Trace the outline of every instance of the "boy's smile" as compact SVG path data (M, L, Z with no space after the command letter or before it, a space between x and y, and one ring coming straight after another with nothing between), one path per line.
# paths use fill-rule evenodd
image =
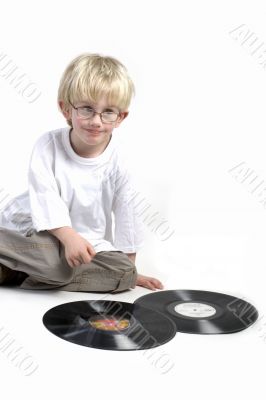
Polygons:
M113 129L119 126L123 120L128 114L128 112L121 112L117 107L111 106L103 96L97 103L90 103L82 101L76 103L68 110L65 111L63 101L60 105L66 118L72 121L72 127L70 134L70 141L74 151L81 157L96 157L104 151L108 144L111 138ZM117 113L117 120L114 122L103 122L99 113L103 112L110 113ZM89 118L85 118L79 114L85 110L88 114L88 109L93 115Z

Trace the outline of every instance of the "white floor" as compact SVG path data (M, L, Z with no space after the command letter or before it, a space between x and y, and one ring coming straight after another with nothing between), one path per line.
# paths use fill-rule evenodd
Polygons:
M136 87L136 94L129 115L117 132L124 148L138 186L143 208L150 238L137 263L142 273L155 275L165 283L165 289L194 289L220 292L244 298L258 308L261 317L253 326L239 333L228 335L194 335L177 333L167 344L150 351L105 351L71 344L50 333L42 324L42 316L48 309L62 303L84 299L100 299L102 295L56 291L26 291L0 287L0 397L4 400L95 400L131 399L148 400L260 400L265 398L266 388L265 370L266 350L266 307L265 284L266 280L265 147L265 93L266 87L265 70L266 18L265 1L197 1L145 1L128 3L122 0L45 2L9 0L1 3L0 36L2 40L0 81L1 129L0 164L0 190L5 194L19 194L26 190L28 166L33 145L42 133L67 125L56 107L56 93L61 75L71 59L84 52L95 52L116 57L127 67ZM164 225L152 227L150 216L158 213L160 224L167 220L176 233L168 241L158 240ZM129 292L107 298L130 302L150 291L138 288ZM165 361L173 365L168 373L164 368ZM242 176L234 168L243 164Z
M247 269L242 265L241 275L237 264L230 270L230 264L222 271L219 266L208 267L208 262L200 259L193 267L185 264L177 267L179 273L171 274L171 263L168 259L168 268L165 274L157 270L156 276L164 281L166 289L194 289L221 292L245 298L258 308L260 317L256 324L241 332L227 335L196 335L177 333L173 339L164 345L145 351L107 351L75 345L60 339L48 331L42 324L42 315L53 306L71 301L98 299L116 300L130 302L151 291L139 287L130 291L115 295L109 295L55 291L27 291L1 287L0 292L1 316L0 333L1 393L5 393L4 399L24 398L33 399L61 398L65 399L98 397L116 399L124 396L131 399L138 397L162 399L169 395L173 398L202 399L239 399L260 398L265 389L265 374L264 361L266 354L266 320L264 314L266 307L263 280L257 278L256 269L261 267L257 264L253 271ZM20 357L15 358L14 349L19 349Z

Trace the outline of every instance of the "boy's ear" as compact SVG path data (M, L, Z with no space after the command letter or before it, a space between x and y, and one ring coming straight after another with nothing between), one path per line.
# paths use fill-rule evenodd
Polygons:
M66 119L71 119L71 113L70 109L68 109L63 101L59 101L59 105L61 110L63 114Z
M129 112L127 111L125 112L121 112L119 117L115 124L115 127L118 127L127 116L128 116Z

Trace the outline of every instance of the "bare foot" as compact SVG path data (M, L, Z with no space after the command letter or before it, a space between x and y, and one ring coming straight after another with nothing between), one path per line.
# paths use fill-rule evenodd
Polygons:
M142 275L138 274L137 280L136 282L136 286L141 286L150 289L154 291L157 289L163 289L163 285L162 284L159 280L155 278Z

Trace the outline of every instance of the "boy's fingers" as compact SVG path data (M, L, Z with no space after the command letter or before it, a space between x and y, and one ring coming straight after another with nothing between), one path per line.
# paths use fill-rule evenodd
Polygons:
M80 259L75 259L74 262L74 264L76 267L81 265L82 263Z
M87 247L91 256L93 257L97 254L96 253L93 247L89 242L87 246Z
M156 288L163 289L163 285L162 284L159 280L155 279L153 279L153 283Z
M163 286L161 282L159 280L156 286L157 288L162 289L163 289Z
M74 259L73 261L69 260L68 263L70 266L70 267L74 268L76 266L76 262Z
M92 258L88 253L84 255L83 258L83 263L85 264L89 264L91 261Z
M87 249L92 257L94 257L96 253L93 246L90 244L91 243L87 241Z
M146 283L146 287L152 290L155 290L155 288L151 281L148 281L147 279Z
M152 284L152 290L159 289L163 289L163 287L162 283L158 280L153 278L151 282Z

